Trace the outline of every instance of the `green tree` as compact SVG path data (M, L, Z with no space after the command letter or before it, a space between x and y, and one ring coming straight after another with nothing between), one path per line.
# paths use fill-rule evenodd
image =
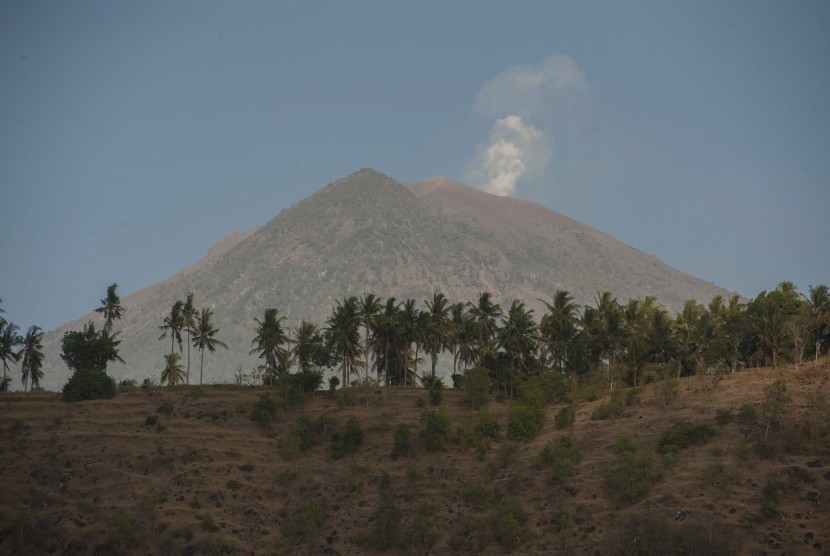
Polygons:
M101 306L94 311L100 313L105 317L105 328L111 330L113 321L122 318L124 310L120 298L116 292L117 284L113 283L107 287L106 297L100 300Z
M765 395L762 406L764 415L767 419L764 440L767 439L771 425L780 423L780 420L787 414L787 407L791 399L784 379L778 379L765 387L764 392Z
M509 376L509 397L513 398L517 368L524 369L527 362L537 351L538 343L537 339L538 327L533 318L533 310L525 307L524 303L514 299L503 320L503 326L497 330L497 342L499 347L503 349L510 361Z
M186 297L186 300L181 309L181 315L186 333L187 333L187 339L186 343L187 347L187 361L185 377L186 377L186 382L189 386L190 365L191 361L190 356L190 352L192 340L192 334L196 327L196 320L198 313L194 301L194 292L189 292Z
M0 391L8 391L11 379L8 375L9 369L9 363L17 363L21 355L16 350L16 346L21 343L22 339L18 333L19 327L15 324L0 318L0 358L3 364L3 379L0 383Z
M161 385L166 383L170 386L174 386L184 379L184 368L181 363L181 358L180 353L174 353L164 355L165 362L165 366L161 374Z
M567 290L556 289L551 303L544 301L547 311L540 323L540 336L546 348L553 367L561 372L566 372L569 365L571 348L579 332L578 326L579 320L579 306Z
M62 338L62 350L61 357L69 368L76 372L80 370L89 370L105 371L109 362L114 361L125 362L118 354L118 347L121 341L117 339L118 333L113 333L106 327L100 331L96 330L94 322L89 321L82 331L67 331Z
M434 293L432 301L426 300L428 315L428 323L425 336L425 347L431 358L431 374L434 379L436 372L436 364L438 355L448 347L450 341L452 326L450 318L450 308L448 300L443 293Z
M184 320L182 312L184 304L182 301L176 301L171 308L171 312L163 320L163 324L158 327L163 331L158 340L164 339L169 332L171 340L171 355L174 351L175 343L178 343L181 352L182 348L182 338L181 333L184 328Z
M340 363L338 370L342 373L343 380L342 388L346 388L350 383L352 372L359 376L359 369L365 365L359 358L361 351L361 343L359 331L360 321L357 298L353 296L339 301L327 321L326 331L328 343L331 347L332 353L336 355Z
M200 384L202 384L203 378L204 350L206 349L211 352L215 352L218 346L227 349L227 345L216 338L219 331L211 322L213 312L207 308L203 308L200 312L192 341L194 347L198 348L201 352L200 367Z
M257 353L259 357L265 360L266 375L272 382L276 377L279 369L284 366L285 356L289 352L284 346L287 342L287 337L282 324L286 317L280 316L277 308L269 308L265 310L263 320L254 319L257 324L256 335L251 343L254 347L250 350L250 354Z
M42 368L45 357L43 351L42 339L44 334L40 327L36 326L31 326L23 339L23 347L20 353L21 357L21 367L24 392L27 388L27 383L31 380L31 389L40 389L40 381L43 377L43 373Z
M296 338L292 349L300 372L310 372L324 366L329 366L329 355L323 338L317 325L303 320L300 324L296 331Z
M762 291L751 303L748 309L753 329L765 350L765 354L771 359L773 368L777 367L779 357L789 337L787 323L789 316L786 297L772 292Z
M470 310L470 314L476 322L478 335L477 341L478 355L478 364L483 365L487 357L495 352L493 341L497 327L497 320L502 314L502 310L500 306L492 301L492 294L488 292L484 292L479 295L478 300L476 304L471 304Z
M370 337L374 332L376 324L376 320L383 306L380 298L373 293L365 293L358 301L358 311L360 318L361 324L364 330L364 340L363 344L365 368L369 370L372 366L370 359L370 354L372 353Z

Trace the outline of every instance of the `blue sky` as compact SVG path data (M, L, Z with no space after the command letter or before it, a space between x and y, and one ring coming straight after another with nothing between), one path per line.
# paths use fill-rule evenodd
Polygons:
M93 309L113 281L124 296L162 279L198 259L231 230L258 226L328 183L367 165L405 182L440 176L536 201L600 229L687 272L748 296L790 279L804 292L810 284L830 283L830 3L821 1L571 2L401 2L13 1L0 2L0 296L9 321L51 328Z

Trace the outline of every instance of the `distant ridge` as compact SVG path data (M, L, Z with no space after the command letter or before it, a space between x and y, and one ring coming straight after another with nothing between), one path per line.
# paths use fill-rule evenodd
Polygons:
M246 232L233 232L210 249L207 257L162 281L124 298L125 318L115 324L122 334L121 354L127 365L113 364L108 370L119 378L159 377L166 343L158 341L160 323L174 302L192 291L197 305L211 307L220 337L231 349L206 356L205 381L230 381L238 367L249 369L259 362L248 354L255 323L267 307L277 307L291 328L303 319L322 324L337 299L370 291L382 297L413 298L420 302L440 290L452 301L473 301L482 290L491 292L497 302L508 304L513 297L524 301L541 316L543 306L539 299L550 299L557 287L569 290L580 303L590 303L597 291L609 291L622 301L652 294L669 309L678 309L687 298L704 302L727 291L673 268L584 224L527 200L495 196L445 178L403 184L368 167L332 183L281 213L264 225ZM44 387L58 390L70 375L59 356L61 334L97 316L92 312L48 334L45 343L47 358Z

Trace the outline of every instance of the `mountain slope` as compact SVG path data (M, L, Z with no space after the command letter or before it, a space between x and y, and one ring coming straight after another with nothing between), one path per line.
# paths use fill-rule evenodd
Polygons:
M205 381L230 381L237 368L249 369L258 362L249 352L256 317L260 318L267 307L277 307L291 328L303 319L322 324L337 299L370 291L384 297L425 299L439 290L452 301L472 301L483 291L491 291L499 303L521 298L541 316L541 299L549 299L557 287L571 290L579 302L588 303L598 290L609 290L621 300L654 294L671 309L690 298L706 301L723 290L680 272L583 224L527 201L493 196L441 178L407 186L371 169L364 169L333 183L281 213L265 225L244 233L233 233L212 249L206 258L163 281L124 298L125 316L115 327L122 331L121 355L128 363L110 365L110 372L120 378L158 377L169 341L159 342L159 326L175 301L194 291L197 306L211 307L220 338L231 349L205 355ZM95 317L92 313L49 334L46 339L47 363L44 385L51 390L60 388L70 374L59 358L60 338L65 330L79 328L84 321ZM192 353L191 369L198 377L198 353Z

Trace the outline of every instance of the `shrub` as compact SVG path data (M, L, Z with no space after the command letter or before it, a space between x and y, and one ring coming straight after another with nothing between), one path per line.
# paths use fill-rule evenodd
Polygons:
M172 415L174 408L173 404L171 400L164 400L160 406L156 410L156 412L168 416Z
M720 426L724 426L730 423L734 419L734 415L731 410L726 410L718 409L716 411L715 422Z
M296 441L296 445L301 452L305 452L318 443L321 437L325 434L332 424L331 418L326 415L322 415L315 419L307 415L303 414L294 422L291 428L291 435Z
M559 438L556 443L548 443L541 451L539 457L539 461L541 465L551 468L552 471L550 479L553 484L564 484L571 478L577 465L581 458L570 436L564 436Z
M442 393L444 385L442 379L439 377L434 378L436 379L430 381L429 388L430 403L434 406L440 405L442 398Z
M335 459L340 459L351 453L356 452L359 447L363 442L364 438L364 432L358 419L352 416L347 422L343 432L336 432L332 434L332 457Z
M251 419L258 423L262 426L267 428L268 425L276 421L279 409L277 404L272 398L267 395L261 395L254 407L251 414Z
M313 542L316 535L320 530L325 521L325 513L321 505L318 501L311 501L303 504L284 513L284 518L281 525L281 531L283 535L288 538L300 541Z
M757 424L758 418L758 411L756 405L752 403L744 403L739 409L737 419L740 424L745 425L753 425Z
M158 417L154 415L151 415L146 417L144 425L147 426L154 426L156 425L158 421Z
M139 530L140 524L138 518L133 514L129 512L125 512L114 517L108 523L107 552L114 554L125 554L131 549L139 546L141 538Z
M507 427L509 437L514 440L528 440L533 438L538 435L541 430L544 423L544 408L535 405L519 404L514 407L511 418Z
M607 402L603 403L596 407L591 416L591 420L608 420L621 418L624 414L624 408L625 406L622 399L622 394L620 390L617 390L612 393L611 399Z
M527 518L526 514L522 511L520 507L514 504L505 504L496 511L495 516L494 530L498 540L501 545L506 551L511 552L520 546Z
M410 426L405 424L401 424L396 427L394 432L393 449L392 447L391 457L395 458L413 455L412 454L414 448L412 438L412 434Z
M715 434L715 430L710 425L703 423L694 424L684 421L679 421L662 435L658 443L658 449L660 453L669 456L674 456L680 450L685 448L692 444L704 444L710 440Z
M63 401L70 402L99 399L109 399L114 397L116 393L116 383L114 379L106 374L104 370L88 369L82 369L74 372L72 376L62 389Z
M422 424L421 437L426 449L432 451L444 450L449 437L450 423L447 413L440 409L435 410L422 412L420 419Z
M376 550L383 551L390 549L397 543L398 533L401 517L401 513L391 496L385 494L378 509L373 517L374 525L371 533L370 542L371 546Z
M481 438L492 439L498 438L500 426L492 417L486 409L481 412L478 420L475 425L475 432L477 436Z
M569 426L573 424L575 420L575 408L572 406L567 406L562 408L556 413L555 418L555 424L557 428L561 429Z
M237 481L231 479L226 482L226 487L230 490L238 490L241 488L241 484Z
M558 372L547 372L533 375L528 375L522 378L519 384L519 398L524 400L529 403L543 406L548 404L561 403L569 400L569 384L566 376Z
M486 402L492 383L488 369L478 366L465 370L463 382L465 390L465 402L468 403L471 409L475 409L481 407Z
M642 451L632 437L625 435L619 438L615 446L615 453L617 457L617 465L606 475L605 484L606 491L618 509L632 504L644 498L653 483L660 475L660 470L653 458L651 453Z
M329 391L330 393L334 393L337 389L340 384L340 379L336 376L331 376L328 381L329 387Z

